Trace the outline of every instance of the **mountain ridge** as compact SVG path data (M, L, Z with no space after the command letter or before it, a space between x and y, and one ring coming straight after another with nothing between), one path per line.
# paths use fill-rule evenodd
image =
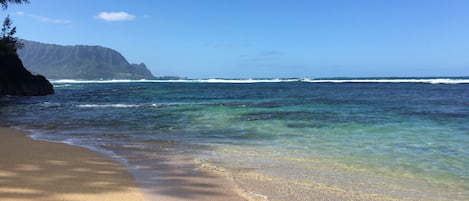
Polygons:
M18 50L18 54L23 62L25 67L32 72L44 75L50 79L153 79L154 77L144 63L136 64L130 64L121 53L110 48L96 45L64 45L50 44L26 40L20 40L24 45L23 49Z

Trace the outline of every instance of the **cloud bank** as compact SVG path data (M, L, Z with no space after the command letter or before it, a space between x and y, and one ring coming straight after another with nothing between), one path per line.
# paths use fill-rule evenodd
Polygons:
M110 22L123 21L131 21L135 19L135 16L130 14L126 12L120 11L122 12L101 12L95 17L98 19Z

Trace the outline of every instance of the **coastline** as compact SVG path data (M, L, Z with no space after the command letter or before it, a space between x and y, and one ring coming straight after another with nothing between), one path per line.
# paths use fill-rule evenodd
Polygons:
M56 142L52 142L32 139L27 136L27 132L10 128L0 128L0 198L11 201L53 200L149 200L169 201L186 200L223 200L227 201L250 200L283 200L291 198L299 200L345 200L350 199L373 200L395 200L391 198L354 192L343 192L342 190L311 183L305 186L294 184L288 181L269 178L263 178L258 175L248 175L218 168L202 161L194 162L194 159L178 152L174 149L164 145L158 150L154 150L157 156L152 155L151 159L143 157L134 160L141 160L148 161L146 166L134 167L127 167L100 153L82 147ZM295 189L285 189L286 185Z
M222 176L205 170L195 170L192 161L188 159L184 160L157 161L158 167L150 167L156 170L157 175L140 175L140 177L156 180L156 182L136 182L132 176L138 177L138 171L134 171L102 154L80 147L62 143L37 140L27 137L27 132L14 129L0 127L0 199L9 201L56 200L93 200L108 201L131 200L135 201L146 200L161 200L165 201L178 200L247 200L236 192L236 188Z
M132 177L124 166L98 153L83 148L60 143L35 140L26 137L27 133L9 128L0 128L0 196L1 200L16 201L43 200L110 200L134 200L139 201L144 199L143 195L136 186Z
M273 177L249 171L224 169L204 160L194 160L190 155L179 152L177 147L166 146L162 144L159 149L155 149L152 155L148 158L144 155L138 158L132 158L131 165L136 161L145 161L145 165L133 166L126 166L116 161L110 156L85 148L58 142L53 142L30 139L27 132L11 128L0 127L0 199L10 201L55 200L146 200L150 201L157 200L167 201L188 200L224 200L228 201L247 200L358 200L410 200L414 198L418 200L426 200L430 197L422 197L410 194L403 196L389 196L389 194L373 193L363 188L367 179L361 180L349 180L358 188L354 190L348 187L344 188L331 184L320 179L320 175L313 175L315 181L297 182L287 178ZM377 183L372 185L374 190L389 189ZM329 174L329 171L319 168L319 174Z

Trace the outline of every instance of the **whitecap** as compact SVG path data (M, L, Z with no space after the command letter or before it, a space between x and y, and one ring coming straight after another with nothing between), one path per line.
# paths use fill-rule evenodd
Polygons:
M71 86L71 84L54 84L53 87L56 88L62 88Z
M82 108L131 108L140 107L140 105L134 104L79 104L81 105L77 105L77 107Z
M69 84L80 83L84 84L91 83L97 84L116 83L227 83L238 84L261 83L271 83L294 82L322 83L419 83L442 84L469 84L469 79L443 78L397 78L393 79L379 78L361 78L339 79L332 79L294 78L283 78L261 79L234 79L212 78L207 79L186 79L164 80L157 80L159 79L151 80L144 79L138 80L128 80L124 79L118 80L74 80L70 79L52 80L51 82L59 87L63 85L58 84Z
M272 79L217 79L211 78L213 79L206 79L198 80L198 82L217 83L270 83L289 82L296 82L300 80L296 79L278 79L280 78Z
M59 84L72 83L70 84L77 83L85 83L83 84L90 83L122 83L141 82L146 82L149 80L143 80L145 79L139 80L122 79L104 80L83 80L65 79L61 79L57 80L51 80L51 83L55 84Z
M81 83L85 84L90 83L104 83L102 84L109 83L265 83L288 82L298 82L300 79L282 79L278 78L272 79L232 79L212 78L207 79L188 79L166 80L149 80L145 79L137 80L75 80L71 79L51 80L52 84L66 84Z
M317 83L420 83L441 84L469 84L469 79L455 79L443 78L421 79L404 79L406 78L398 79L315 79L305 78L301 80L302 82Z

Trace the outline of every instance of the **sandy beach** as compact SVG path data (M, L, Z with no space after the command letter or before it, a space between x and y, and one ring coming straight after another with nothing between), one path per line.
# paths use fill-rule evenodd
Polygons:
M223 177L201 171L194 174L184 167L162 166L158 179L162 185L144 185L138 188L132 176L124 166L101 154L80 147L59 143L35 140L28 138L27 133L9 128L0 128L0 200L15 201L43 200L52 201L58 200L77 201L107 200L111 201L167 200L246 200L241 196L237 194Z
M133 179L124 166L113 161L102 155L83 148L73 146L60 143L33 140L24 135L27 133L7 128L0 128L0 200L15 201L44 200L52 201L59 200L79 201L80 200L98 200L102 201L107 200L111 201L122 200L122 201L133 200L138 201L143 200L143 195L136 187Z

